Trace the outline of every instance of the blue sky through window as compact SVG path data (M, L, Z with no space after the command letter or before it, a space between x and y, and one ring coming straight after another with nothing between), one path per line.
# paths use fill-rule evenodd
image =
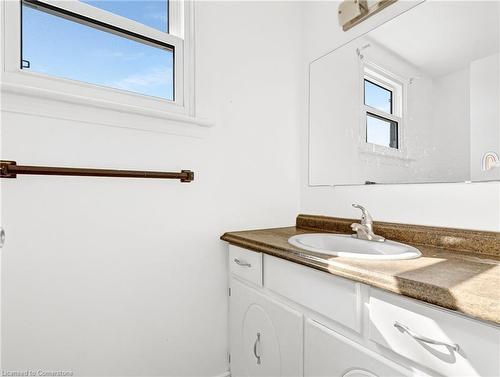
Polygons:
M391 122L382 119L367 115L367 131L366 140L367 142L387 147L391 147Z
M392 98L392 92L365 79L364 82L365 100L365 104L369 106L388 113L392 113L392 108L391 104Z
M50 75L134 92L166 99L173 100L173 52L141 43L87 26L56 16L23 5L22 42L22 58L30 62L30 70ZM130 13L135 15L136 20L157 28L163 27L165 32L166 17L166 1L84 1L105 8L125 16ZM163 19L152 17L155 10L165 10ZM156 5L156 8L140 7L142 12L138 12L140 4Z

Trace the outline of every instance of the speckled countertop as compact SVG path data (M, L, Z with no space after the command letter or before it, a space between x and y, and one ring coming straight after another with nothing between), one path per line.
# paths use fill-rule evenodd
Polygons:
M292 227L234 232L225 233L221 239L238 246L271 255L375 287L410 297L456 311L474 318L500 324L500 259L497 253L500 242L500 233L464 231L443 228L443 240L453 240L450 248L435 246L436 240L429 245L408 242L400 239L395 233L391 239L407 243L418 248L422 253L422 257L410 260L380 261L350 259L306 251L288 244L288 238L297 234L326 231L334 233L348 233L344 227L353 220L316 217L316 220L329 221L329 225L318 228L318 222L311 224L315 216L297 218L297 226ZM475 237L484 241L473 243L481 246L479 250L457 250L456 246L459 242L458 232L462 235L463 241L468 242ZM386 237L394 224L376 223L375 232ZM426 230L429 235L433 229L439 235L439 228L409 226ZM409 234L405 228L405 237Z

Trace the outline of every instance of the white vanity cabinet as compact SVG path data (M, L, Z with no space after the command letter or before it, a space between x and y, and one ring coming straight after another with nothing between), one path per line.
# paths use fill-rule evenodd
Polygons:
M252 376L272 377L287 376L302 376L303 334L303 321L300 313L260 293L253 288L235 279L231 279L230 309L230 325L231 377Z
M232 377L246 376L367 377L437 376L500 377L500 327L464 316L439 307L391 293L305 266L268 255L230 245L230 258L230 365Z

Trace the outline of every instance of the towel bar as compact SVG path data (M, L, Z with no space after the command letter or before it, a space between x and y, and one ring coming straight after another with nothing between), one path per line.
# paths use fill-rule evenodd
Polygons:
M27 166L19 165L14 161L4 160L0 160L0 178L16 178L18 174L39 175L53 175L76 176L114 177L141 178L168 179L178 179L182 182L190 182L194 180L194 173L189 170L183 170L179 172L137 171L131 170L94 169L86 168L51 167L45 166Z

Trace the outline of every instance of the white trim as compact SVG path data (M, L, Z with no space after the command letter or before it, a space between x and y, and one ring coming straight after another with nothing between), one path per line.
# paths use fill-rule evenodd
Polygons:
M191 0L183 0L184 18L184 73L184 107L186 110L186 114L192 116L196 116L195 97L196 90L195 83L195 14L195 1Z
M223 373L216 376L213 377L231 377L231 375L230 371L227 371Z
M180 0L168 0L169 11L168 15L169 19L169 34L184 39L185 35L185 25L184 21L185 19L183 2Z
M401 124L403 119L399 117L372 107L367 105L363 105L364 111L365 114L370 113L379 117Z
M45 89L38 87L32 87L24 85L19 85L7 83L1 83L1 88L2 94L9 93L52 100L60 102L65 102L80 105L89 106L122 112L174 121L204 127L211 127L215 124L207 120L174 113L147 108L140 106L135 106L118 102L87 97L74 94L70 95L57 91L53 91L49 89Z
M14 71L20 71L21 47L21 32L20 34L21 26L21 5L20 1L3 1L3 43L3 54L4 58L2 70L3 74ZM5 80L3 76L1 80Z

